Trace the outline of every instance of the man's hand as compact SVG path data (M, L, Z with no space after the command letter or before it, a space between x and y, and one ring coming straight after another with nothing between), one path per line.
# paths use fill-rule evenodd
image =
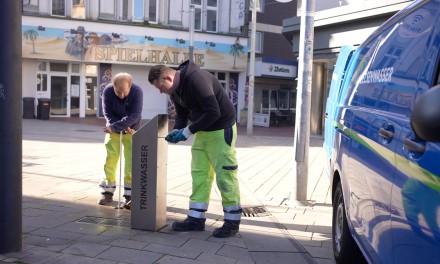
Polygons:
M181 141L186 141L192 133L190 131L188 127L187 127L183 129L180 129L176 135L172 137L172 138L169 142L173 143L177 143Z
M127 128L123 131L127 134L131 134L132 135L137 131L129 127Z
M168 142L172 142L173 138L178 134L179 130L176 129L174 130L165 137L165 140Z
M105 133L113 133L113 132L110 126L105 127L103 130Z

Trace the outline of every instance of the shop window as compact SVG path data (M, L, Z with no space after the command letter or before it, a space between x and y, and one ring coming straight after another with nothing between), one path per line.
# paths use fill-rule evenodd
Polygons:
M71 76L70 95L70 105L71 109L70 112L71 116L79 116L80 108L80 99L81 95L80 88L80 76Z
M86 65L86 75L88 75L97 76L97 65Z
M61 72L68 72L68 64L66 63L50 63L50 71Z
M39 73L37 75L37 92L46 92L47 90L47 74Z
M290 93L290 108L291 110L295 110L296 108L297 93L296 90L291 90Z
M26 13L38 13L39 11L39 0L23 0L23 12Z
M86 65L86 107L85 105L86 111L86 116L96 116L97 111L98 99L99 101L97 85L98 81L97 74L98 69L97 65Z
M52 10L51 12L52 16L65 16L66 5L65 0L52 0Z
M72 73L74 73L79 74L80 72L80 65L78 64L72 64Z
M72 10L71 17L77 19L85 19L85 5L84 1L86 0L72 0Z
M38 71L47 71L47 63L45 62L38 62Z
M282 110L288 110L289 108L289 91L287 90L280 90L278 91L279 105L279 109Z

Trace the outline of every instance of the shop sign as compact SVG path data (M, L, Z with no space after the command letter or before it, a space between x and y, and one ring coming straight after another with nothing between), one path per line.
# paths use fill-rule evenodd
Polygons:
M96 32L88 32L85 27L79 26L75 29L47 28L43 31L39 31L37 26L22 25L22 57L27 58L54 60L83 61L92 63L129 64L146 65L164 64L172 66L176 66L189 59L189 51L188 44L183 44L173 39L161 38L157 37L149 39L144 36L125 35L112 33ZM247 48L240 44L240 39L231 39L231 43L219 43L214 47L205 48L205 43L194 43L194 62L201 67L210 69L244 71L247 66Z
M279 77L290 78L296 78L297 76L297 66L293 65L289 65L279 64L261 61L256 61L255 66L255 76Z
M269 127L270 119L270 114L264 114L254 113L253 116L253 124L258 126Z

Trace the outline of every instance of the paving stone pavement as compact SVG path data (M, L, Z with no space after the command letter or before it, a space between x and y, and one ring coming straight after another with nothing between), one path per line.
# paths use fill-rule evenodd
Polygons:
M99 194L98 183L103 174L105 151L103 143L104 136L101 126L46 120L23 119L23 246L21 251L0 255L0 263L165 263L233 263L237 264L258 263L269 263L326 264L335 263L332 252L331 229L331 205L328 178L323 171L324 152L322 148L322 138L312 137L310 142L309 159L308 204L291 203L290 195L293 178L293 137L257 136L251 137L239 135L237 145L242 206L263 206L270 214L257 217L243 217L239 234L232 238L219 239L211 236L212 230L222 225L223 216L220 193L214 184L207 216L207 229L202 232L175 232L170 228L172 221L185 218L191 189L190 164L190 150L191 140L177 144L169 144L167 182L167 226L158 232L136 230L129 227L82 223L77 221L87 216L116 219L129 223L131 215L128 210L117 210L110 206L100 206L96 204Z

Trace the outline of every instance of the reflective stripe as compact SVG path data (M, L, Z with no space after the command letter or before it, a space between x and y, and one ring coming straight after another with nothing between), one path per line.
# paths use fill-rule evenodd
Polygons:
M241 214L239 213L225 213L224 215L224 219L229 220L241 220Z
M114 192L116 188L116 183L112 182L109 182L108 185L105 181L101 181L103 182L100 182L99 187L101 187L104 193L105 192L114 193Z
M241 209L241 205L239 204L235 205L229 206L223 206L223 208L224 212L228 212L240 210Z
M189 204L189 208L192 209L198 209L207 210L208 208L209 203L208 205L208 203L196 202L190 202Z
M205 213L206 212L200 212L192 210L189 210L188 215L189 216L196 218L203 219L205 219L206 218Z

